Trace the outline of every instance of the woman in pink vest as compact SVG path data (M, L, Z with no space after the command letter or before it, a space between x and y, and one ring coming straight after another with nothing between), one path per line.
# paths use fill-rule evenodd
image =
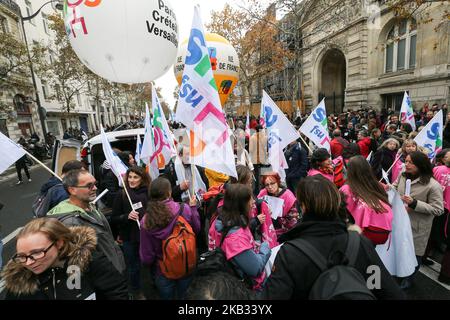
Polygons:
M362 229L362 233L376 245L382 244L386 242L392 229L393 212L389 203L388 196L384 188L376 179L372 171L370 166L364 157L360 156L355 156L349 161L347 175L347 180L345 185L340 190L346 197L347 209L354 219L356 224Z
M321 148L314 151L311 158L311 167L313 168L308 171L308 176L321 175L329 180L334 183L334 170L333 163L331 159L331 156L326 149Z
M250 211L250 223L249 225L255 240L263 242L268 241L270 248L272 248L279 245L276 232L271 217L270 210L266 201L262 199L257 199L253 204ZM239 183L247 186L252 189L253 177L252 171L248 167L241 165L237 165L236 170L238 175L238 179L231 177L230 182L231 184ZM223 205L223 201L222 203L219 205Z
M223 205L219 215L211 226L209 231L210 239L210 246L219 247L223 250L227 260L229 260L241 278L251 280L253 289L258 290L262 289L266 276L264 268L271 254L271 250L267 241L258 246L255 242L249 227L249 215L253 202L251 189L247 186L242 184L231 184L226 187Z
M281 179L278 173L274 172L271 172L262 176L262 184L265 188L261 190L257 197L259 200L267 196L276 197L284 200L282 216L272 220L275 230L277 237L294 227L298 221L299 214L296 206L297 200L295 196L289 189L281 187Z
M442 262L440 273L438 280L450 286L450 239L449 235L450 231L449 229L450 211L450 149L445 149L441 152L444 154L443 161L444 165L437 166L433 169L433 173L434 177L439 183L443 187L444 206L445 212L442 217L436 217L435 219L443 220L437 223L439 232L440 233L443 231L447 246ZM428 243L427 250L430 245L433 235L431 235Z
M396 156L400 158L397 161L393 166L392 171L392 183L395 182L404 169L404 163L407 155L418 150L418 147L416 141L412 139L409 139L405 140L400 150L401 154Z

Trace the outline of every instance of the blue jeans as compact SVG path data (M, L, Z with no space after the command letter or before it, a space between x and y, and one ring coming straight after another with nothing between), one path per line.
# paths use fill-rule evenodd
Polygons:
M140 273L141 265L139 253L139 243L135 242L124 241L122 246L125 260L127 268L128 278L128 282L131 287L131 290L135 292L140 291L141 287Z
M160 296L162 300L172 300L176 299L180 300L184 299L187 290L192 280L192 275L181 279L175 280L168 279L168 278L161 274L155 277L155 285L157 286Z

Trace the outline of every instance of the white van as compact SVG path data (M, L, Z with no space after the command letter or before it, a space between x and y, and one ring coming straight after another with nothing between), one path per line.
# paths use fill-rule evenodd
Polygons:
M56 140L52 169L59 175L61 174L61 170L64 163L70 160L80 160L85 161L88 165L90 173L98 180L100 180L100 167L103 163L105 159L102 147L101 135L97 135L82 144L78 139ZM142 142L145 130L144 128L139 128L137 129L133 129L118 131L106 132L106 135L110 143L112 148L116 148L122 151L128 151L134 155L136 148L137 135L141 135L141 140Z

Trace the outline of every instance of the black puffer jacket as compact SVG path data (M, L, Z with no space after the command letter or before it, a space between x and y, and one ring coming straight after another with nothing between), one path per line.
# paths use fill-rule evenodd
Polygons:
M112 208L111 223L119 228L119 236L124 241L139 242L140 236L139 229L136 221L128 219L128 216L132 209L124 190L117 194ZM148 187L141 187L137 189L127 189L134 205L140 203L142 207L136 210L139 214L139 220L141 220L145 214L148 200Z
M114 300L128 300L127 283L125 277L118 272L102 252L96 249L97 243L97 239L95 230L89 227L72 227L70 228L75 237L75 248L64 261L64 267L58 267L50 268L41 274L37 275L33 273L22 265L13 261L9 261L4 270L2 276L5 282L5 287L7 291L6 300L77 300L94 299L101 300L105 299ZM81 272L79 287L75 286L76 282L71 278L69 278L71 270L70 266L77 266ZM69 288L68 284L74 285L74 288Z
M276 257L272 273L267 282L262 297L265 299L284 300L293 299L308 299L309 293L315 281L320 274L320 269L302 252L289 244L284 244L281 248ZM348 236L346 225L341 222L317 221L311 221L311 215L306 214L303 222L284 234L280 240L287 241L294 241L298 238L304 239L314 246L317 250L327 257L333 252L340 251L345 252ZM371 274L367 274L367 267L371 265L376 265L380 267L381 273L381 289L372 291L378 299L405 299L404 294L385 268L369 240L361 236L360 247L355 267L362 275L366 281Z

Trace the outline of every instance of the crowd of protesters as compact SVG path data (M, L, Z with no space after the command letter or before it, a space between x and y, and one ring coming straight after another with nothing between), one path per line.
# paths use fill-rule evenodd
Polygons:
M142 273L149 272L152 276L151 281L161 299L306 299L324 295L325 285L320 286L324 269L307 253L313 251L334 266L350 265L361 281L368 281L367 266L378 266L381 286L352 291L339 298L358 299L364 295L380 299L405 299L407 291L414 283L415 275L422 264L431 264L432 251L441 250L444 255L439 281L450 285L450 248L446 231L450 206L450 148L450 129L446 105L425 105L415 116L417 132L408 124L400 122L398 114L384 110L380 113L369 108L328 116L331 151L317 148L304 137L291 143L284 151L289 167L282 175L272 171L267 154L267 136L257 117L252 117L249 126L250 132L246 135L245 118L228 119L234 131L233 139L238 177L234 178L208 169L197 167L206 192L201 195L191 195L189 188L193 182L188 148L183 147L184 129L178 123L171 123L179 156L186 174L186 180L178 181L174 167L175 158L160 172L160 176L152 181L147 171L134 162L132 150L116 152L128 169L122 186L106 161L99 169L100 186L82 162L72 161L63 166L63 183L51 179L41 189L42 196L52 188L56 190L46 217L35 219L27 224L17 236L16 253L4 268L2 274L9 299L145 299ZM389 242L395 227L395 210L389 195L391 188L399 194L409 218L416 260L415 270L405 278L390 274L375 248ZM446 118L443 140L444 148L432 161L413 139L441 108ZM91 203L104 188L111 191L101 201L110 210L107 214ZM82 285L72 290L65 285L72 275L79 276ZM171 239L181 235L180 256L172 248ZM220 269L206 268L204 262L224 259ZM308 116L290 118L297 130ZM273 201L283 203L278 216L273 216ZM389 181L382 181L383 171L388 172ZM266 268L276 253L272 267ZM178 268L179 260L185 263ZM406 192L408 182L411 190Z

